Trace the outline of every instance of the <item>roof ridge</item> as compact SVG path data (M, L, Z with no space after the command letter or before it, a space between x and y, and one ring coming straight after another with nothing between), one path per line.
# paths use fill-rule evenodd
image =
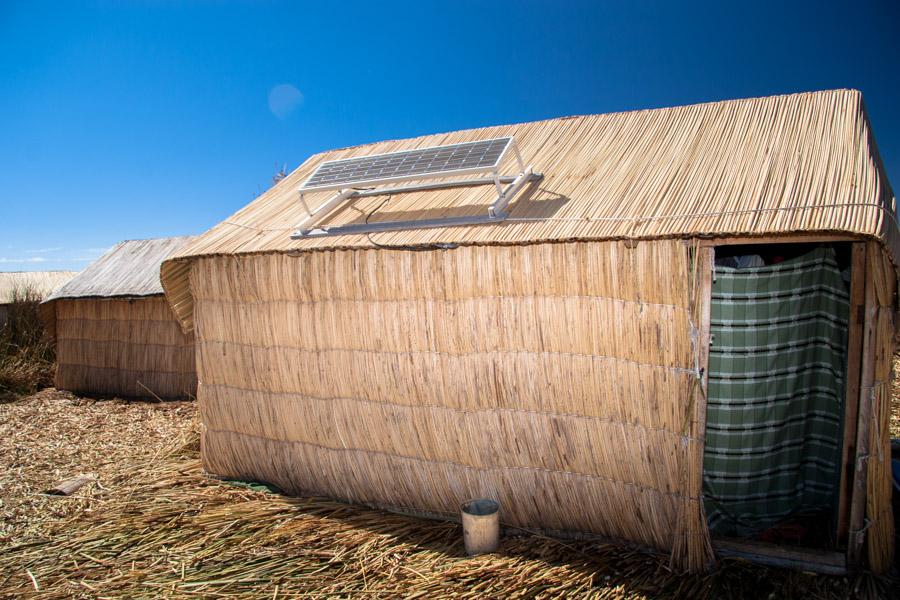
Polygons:
M517 127L530 124L538 124L594 117L622 115L658 111L669 111L711 105L721 105L742 103L765 99L796 97L807 95L815 95L839 92L849 92L856 93L861 95L861 91L855 88L828 88L826 89L745 97L741 98L725 99L666 106L620 110L608 112L576 114L552 117L541 119L484 125L451 130L439 131L404 137L383 139L346 146L331 148L311 154L304 163L310 159L323 154L356 149L383 143L398 143L426 137L446 135L480 129L499 127Z

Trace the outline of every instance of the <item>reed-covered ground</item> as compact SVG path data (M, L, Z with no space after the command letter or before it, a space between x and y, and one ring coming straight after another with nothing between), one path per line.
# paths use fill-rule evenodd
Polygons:
M565 542L532 535L506 536L498 554L473 558L465 557L459 525L414 519L315 498L291 498L212 480L200 472L197 413L193 403L140 403L83 399L50 389L0 406L0 596L73 597L336 597L387 598L402 597L539 598L548 597L647 598L796 598L891 597L893 581L864 574L847 577L832 577L764 568L739 561L725 561L711 574L686 576L670 572L665 557L615 546L588 542ZM82 473L96 478L70 498L48 497L40 493L62 480Z

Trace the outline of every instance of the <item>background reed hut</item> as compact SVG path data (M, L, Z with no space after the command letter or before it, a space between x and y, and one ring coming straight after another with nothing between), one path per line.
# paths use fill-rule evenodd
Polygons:
M77 273L70 271L20 271L16 272L0 272L0 328L6 323L10 304L17 300L26 300L41 301L57 288L71 279Z
M600 534L671 552L675 566L703 569L718 552L836 572L867 560L876 571L888 568L893 550L889 475L888 422L897 261L900 253L895 203L859 92L839 90L491 127L353 147L315 155L272 189L164 261L160 274L168 299L186 330L196 333L205 468L218 475L271 481L284 489L433 514L452 515L470 496L499 499L507 524L550 531ZM291 233L305 216L297 189L323 161L495 138L513 135L524 158L545 176L522 191L504 223L292 239ZM323 221L328 226L481 215L498 192L490 185L359 197L340 206ZM305 200L314 207L330 195L309 193Z
M183 333L164 298L159 280L160 263L172 252L185 244L190 237L124 241L115 246L47 299L42 305L42 317L50 335L56 338L57 358L55 387L84 394L111 395L129 398L153 398L172 399L193 396L197 388L192 335Z

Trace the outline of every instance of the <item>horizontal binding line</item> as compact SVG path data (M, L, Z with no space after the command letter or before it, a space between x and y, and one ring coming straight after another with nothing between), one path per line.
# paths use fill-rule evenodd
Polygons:
M179 371L157 370L134 369L130 369L115 367L98 366L76 363L61 362L57 366L83 369L106 370L118 371L122 373L126 373L142 374L146 376L159 375L186 375L196 377L195 371Z
M623 481L599 475L548 469L537 467L497 467L493 468L477 467L451 461L444 461L399 455L378 451L355 448L335 448L314 443L296 440L280 440L257 435L224 429L216 429L207 427L206 433L217 433L255 439L278 444L282 444L306 446L328 451L344 453L355 453L437 465L451 465L468 470L482 472L523 471L532 472L540 472L558 475L595 479L618 485L637 488L642 491L649 492L684 500L692 500L699 501L702 497L688 496L675 492L670 492L646 486L633 482Z
M483 351L456 354L447 352L427 350L401 351L342 348L335 348L309 349L275 344L265 345L214 339L200 339L194 342L198 345L205 344L217 344L265 350L284 350L310 354L337 353L379 354L400 356L427 355L433 355L446 356L452 358L461 358L490 355L510 355L555 356L585 358L619 362L641 367L665 370L700 378L699 372L692 368L678 367L639 362L624 358L599 355L549 351L507 350Z
M887 208L877 203L862 203L858 202L842 204L837 203L791 207L781 207L746 209L716 212L691 213L640 217L636 216L628 217L603 217L599 216L581 217L507 217L506 222L538 223L548 221L557 222L581 222L585 223L600 222L642 222L677 219L706 218L785 211L797 211L862 207L875 208L884 213L893 220L895 214ZM220 223L257 231L265 232L294 231L297 226L283 227L258 227L225 220ZM735 235L746 231L732 232L727 233ZM683 232L678 235L690 235L691 232ZM547 236L546 240L555 239ZM779 231L773 233L783 233Z
M834 203L819 205L811 205L788 207L780 207L745 209L729 211L714 211L699 213L693 213L669 215L662 215L643 217L521 217L509 217L506 221L535 222L547 221L600 222L641 222L673 219L706 218L785 211L798 211L837 208L866 207L879 209L893 219L895 214L884 206L874 203L858 203ZM734 234L739 232L728 232Z
M589 420L640 429L646 431L671 435L679 439L697 442L702 442L700 438L688 436L673 430L651 427L628 421L620 421L604 417L571 413L557 413L510 408L463 409L440 405L411 405L378 400L349 397L322 397L296 392L270 392L226 384L210 383L202 383L199 387L204 389L215 388L229 389L247 393L271 396L294 396L319 402L347 401L406 409L441 410L465 414L496 413L505 412L532 416L561 417ZM214 401L220 401L220 397L216 397Z
M57 344L69 342L77 342L95 344L121 344L128 347L160 347L172 350L189 350L193 353L195 343L182 341L176 344L169 344L150 342L142 342L124 341L117 339L91 339L57 335Z
M62 323L75 322L100 323L142 323L163 324L167 326L171 326L178 327L177 322L174 318L160 319L147 319L131 316L123 319L113 318L101 318L77 317L57 317L56 319L58 328Z
M568 299L591 300L601 300L614 303L633 304L639 307L652 307L690 312L688 307L671 304L656 303L617 298L609 296L597 295L558 295L544 294L526 295L495 295L467 296L459 299L445 298L410 298L394 299L362 298L331 298L319 300L298 300L282 298L263 300L233 300L229 299L199 296L194 299L195 304L204 303L236 305L277 304L307 305L347 303L365 303L369 304L386 303L410 303L429 302L451 304L460 304L471 301L498 300L505 300L518 301L526 299L545 300L563 300Z

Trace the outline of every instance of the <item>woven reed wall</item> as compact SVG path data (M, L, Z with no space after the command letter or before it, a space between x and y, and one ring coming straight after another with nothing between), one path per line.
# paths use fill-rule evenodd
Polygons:
M451 514L469 497L488 496L501 501L503 522L518 526L595 533L676 551L676 564L696 567L708 560L708 539L698 500L702 448L696 424L704 407L696 398L689 246L680 241L650 243L579 243L500 247L464 247L443 251L357 250L201 258L192 264L191 285L195 300L200 404L204 425L203 458L206 469L220 475L273 482L289 492L322 494L355 502Z
M136 299L62 299L54 301L57 355L56 387L82 393L151 398L155 395L165 399L184 398L196 393L196 374L192 334L184 334L162 295Z
M873 281L877 306L873 386L871 390L864 390L864 400L872 402L869 436L866 506L866 517L869 523L867 539L867 550L871 569L878 573L885 573L892 567L894 554L894 522L892 510L892 481L890 440L891 382L893 375L893 362L895 329L894 318L896 286L895 270L877 243L869 243L867 260L873 272Z

